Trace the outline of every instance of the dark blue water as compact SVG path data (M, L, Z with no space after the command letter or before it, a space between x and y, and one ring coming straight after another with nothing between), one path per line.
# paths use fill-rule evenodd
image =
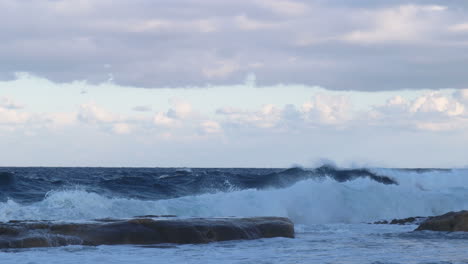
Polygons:
M226 169L206 168L183 169L179 168L77 168L27 167L23 168L9 167L0 168L0 201L4 202L9 199L22 203L30 203L42 200L48 191L61 190L80 187L89 192L95 192L108 197L118 197L133 198L143 200L152 200L167 199L196 194L233 191L237 190L252 189L282 188L290 186L299 181L312 178L323 178L328 177L340 182L348 181L358 178L367 178L385 184L397 184L396 180L384 175L379 175L366 169L338 169L331 166L324 166L314 169L293 168L285 169L252 169L245 168L241 169L231 168Z

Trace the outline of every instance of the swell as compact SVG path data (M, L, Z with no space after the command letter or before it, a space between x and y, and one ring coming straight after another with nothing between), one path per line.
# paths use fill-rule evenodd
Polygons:
M272 188L283 188L291 186L297 182L309 179L318 179L329 178L339 182L344 182L364 178L383 184L397 184L396 180L390 177L378 174L368 169L340 169L330 166L323 166L315 169L306 169L297 167L286 169L197 169L145 168L6 168L0 169L0 201L10 199L23 203L39 202L50 190L62 190L77 186L83 186L89 191L96 192L110 196L115 196L147 200L168 199L206 193L226 192L236 190L253 189L260 190Z
M9 185L13 184L14 180L14 174L10 172L0 172L0 188L5 188L5 186L9 186Z
M10 199L0 204L0 221L19 220L82 220L102 218L127 218L144 215L175 215L183 217L220 217L237 216L242 217L265 216L281 216L288 217L296 223L310 224L321 223L341 223L368 222L383 219L436 215L468 208L468 180L461 174L442 179L435 177L418 177L414 175L400 176L397 172L394 176L402 182L398 185L382 184L367 177L356 179L352 181L339 182L329 177L303 180L284 188L248 189L226 192L207 193L160 200L144 200L132 198L111 197L84 189L61 190L49 192L43 200L29 204L22 204Z

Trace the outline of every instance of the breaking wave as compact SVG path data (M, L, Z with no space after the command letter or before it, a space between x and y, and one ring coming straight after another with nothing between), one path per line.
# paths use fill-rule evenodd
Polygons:
M304 169L293 169L265 174L266 175L297 175L294 181L274 182L273 187L266 185L261 188L232 188L233 184L229 182L225 185L231 185L231 190L221 189L204 193L198 193L163 199L142 199L109 193L99 193L87 187L63 189L48 192L43 199L30 203L26 203L10 198L0 204L0 221L19 220L81 220L101 218L128 218L140 215L177 215L183 217L263 216L288 216L296 223L306 224L325 223L342 223L365 222L383 219L436 215L455 210L468 209L468 183L467 170L447 170L412 171L387 169L343 170L339 173L349 174L343 178L330 176L330 172L321 174L315 170L311 170L315 176L305 176ZM381 177L386 180L375 180L376 176ZM164 180L181 177L163 177Z

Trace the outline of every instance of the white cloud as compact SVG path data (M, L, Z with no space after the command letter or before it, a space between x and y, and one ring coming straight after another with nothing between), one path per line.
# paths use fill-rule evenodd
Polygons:
M51 122L51 128L57 128L74 125L76 123L77 119L77 114L75 113L48 113L44 115L44 119L50 122Z
M203 132L208 134L212 134L219 133L222 131L221 125L217 122L212 120L206 120L201 123L201 127Z
M372 10L367 10L361 14L367 21L371 25L365 25L370 28L354 30L343 37L344 40L349 42L367 44L398 42L425 42L439 27L438 15L448 8L444 6L428 5L402 5L402 6L387 8L376 11Z
M455 116L460 115L464 113L464 106L460 103L452 99L437 92L432 92L427 94L416 99L412 104L409 110L413 113L441 113L445 114L449 116Z
M329 95L325 94L316 94L312 99L312 100L303 104L302 109L306 116L306 119L310 121L315 122L327 124L340 124L350 119L351 115L351 104L349 98L340 95L336 96Z
M459 23L461 24L456 24L449 27L449 31L456 32L468 32L468 23Z
M369 113L369 118L373 121L379 121L376 123L372 125L392 127L402 129L414 129L433 131L443 131L468 129L467 117L465 109L466 105L457 100L456 93L452 96L435 91L431 91L424 94L410 101L405 99L401 96L394 97L387 101L386 105L375 106Z
M255 127L265 129L277 129L284 131L285 127L295 129L299 127L304 128L309 125L336 125L340 126L351 119L352 108L348 97L342 96L335 96L324 94L316 94L311 100L306 102L298 109L294 105L288 104L281 108L272 104L266 104L256 111L251 111L227 107L219 109L215 112L227 118L223 121L232 126L243 127Z
M106 28L112 28L116 30L120 30L124 29L130 32L140 33L151 32L187 32L210 33L217 32L220 28L220 22L213 20L208 19L180 20L156 19L150 19L146 20L133 22L125 21L104 21L100 23L100 26Z
M168 117L166 113L162 112L157 112L153 118L153 121L155 125L159 126L172 127L177 124L177 121L175 119Z
M127 134L131 133L131 126L129 124L125 123L117 123L112 126L112 131L117 134Z
M133 111L142 112L150 112L152 108L150 107L152 106L144 105L139 105L132 108Z
M28 89L23 89L15 82L0 83L0 88L5 95L0 108L0 148L6 148L13 142L26 142L23 149L33 152L35 148L31 140L35 138L50 145L61 145L65 142L80 142L87 151L99 149L108 152L116 146L132 146L136 152L150 151L157 149L174 159L179 157L174 153L193 148L193 152L184 156L196 165L214 166L214 161L230 161L222 153L229 152L234 157L245 157L243 153L249 152L250 165L269 165L254 157L263 155L297 163L301 155L307 155L304 159L319 153L334 158L348 152L350 159L355 157L356 149L366 157L373 158L378 149L396 149L407 146L430 146L446 147L447 141L456 142L451 144L465 152L468 127L468 90L451 90L401 91L380 93L360 92L338 92L315 87L292 85L258 86L252 74L248 82L236 86L184 88L175 90L163 89L139 89L112 84L92 85L84 82L68 83L54 83L41 80L21 80L21 84ZM427 154L422 150L410 154L394 151L395 160L408 162L422 159L415 154ZM62 100L45 101L36 98L48 98L52 93ZM203 147L209 148L204 159L196 154ZM144 111L134 111L134 106L142 106ZM276 154L272 154L275 144L279 148ZM81 89L86 89L88 93L80 96ZM15 106L23 104L28 106L20 109ZM240 161L234 165L246 165ZM182 161L179 167L188 165ZM152 165L151 161L143 165Z
M225 122L232 125L243 127L254 127L266 129L275 127L281 119L281 109L276 106L272 104L267 104L262 106L259 110L254 111L250 111L228 107L219 109L215 112L226 117Z
M116 122L120 120L119 116L106 110L92 102L90 103L83 104L79 106L78 117L79 120L84 122L87 123L109 123Z
M160 111L155 114L153 118L153 123L157 126L164 127L170 129L182 129L189 128L193 127L200 118L200 115L194 110L192 105L188 102L182 99L178 98L170 98L170 103L171 107L165 112ZM190 135L190 132L186 133Z
M196 114L193 110L192 105L188 102L182 99L178 98L171 98L170 102L172 106L168 111L167 115L172 118L177 119L186 119Z
M454 97L459 100L465 102L468 106L468 89L461 89L459 90L454 93Z
M20 111L23 107L24 106L20 104L15 101L12 98L4 96L0 98L0 125L12 125L25 123L32 117L28 113Z
M295 1L289 0L277 0L273 1L267 0L256 0L253 2L260 6L268 9L278 14L283 15L287 15L296 16L305 14L308 10L309 9L307 5L303 3Z
M218 78L225 78L232 74L240 69L240 66L238 62L234 60L218 60L213 65L202 68L202 72L204 76L211 79Z
M58 14L67 15L74 15L85 14L90 12L97 8L96 5L95 1L89 0L57 0L55 1L46 1L45 4L47 5Z
M25 123L29 120L30 116L29 114L25 113L16 110L1 108L0 106L0 124L9 124L11 125L16 124L20 124Z
M234 18L235 23L239 29L243 30L247 30L247 31L251 30L270 29L277 27L278 25L274 23L270 23L257 20L250 18L244 14L240 15L239 15Z
M0 108L2 108L14 110L21 109L25 107L23 105L16 102L11 98L7 97L0 97Z

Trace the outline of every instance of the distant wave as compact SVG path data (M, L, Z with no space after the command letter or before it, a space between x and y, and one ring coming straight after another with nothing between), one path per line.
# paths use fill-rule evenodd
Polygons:
M333 166L328 165L324 165L315 169L305 169L300 167L296 167L284 170L278 173L271 174L266 178L274 179L280 182L285 179L294 181L307 179L319 177L329 177L339 182L351 181L360 178L368 178L374 181L385 184L399 184L396 180L390 177L383 175L379 175L373 172L368 169L340 169Z
M9 171L0 172L0 186L3 190L0 194L0 201L10 199L20 202L37 202L43 199L46 193L52 190L60 190L83 186L89 191L106 195L148 200L167 199L199 194L254 189L284 188L292 185L299 181L311 179L329 178L339 182L351 181L361 178L366 178L384 184L398 184L393 178L373 172L367 169L341 169L330 166L324 166L314 169L308 169L297 167L282 170L278 169L160 169L98 168L14 168Z

